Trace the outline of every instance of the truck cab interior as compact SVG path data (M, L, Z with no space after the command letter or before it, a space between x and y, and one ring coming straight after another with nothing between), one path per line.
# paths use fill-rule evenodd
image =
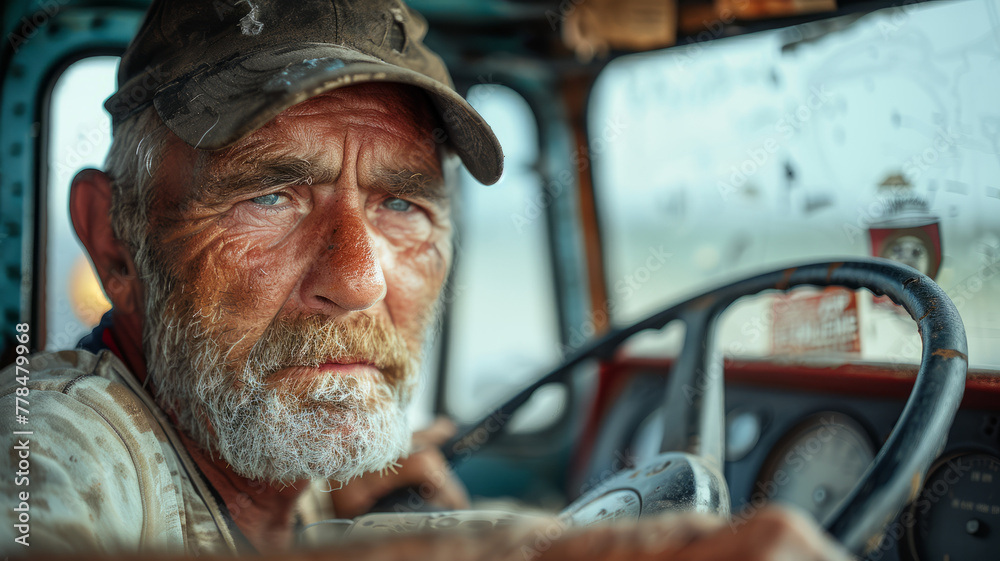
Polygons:
M709 509L739 524L770 501L792 504L810 514L863 559L909 561L996 559L1000 551L1000 108L1000 5L992 0L410 0L430 24L426 43L445 59L457 88L490 123L505 149L505 173L497 184L486 188L462 171L455 261L444 295L445 317L423 368L423 387L409 415L415 428L445 414L461 429L444 451L478 507L557 512L589 522L645 516L650 508ZM114 91L117 63L149 5L142 0L7 0L2 9L5 40L0 50L0 330L3 367L14 360L15 323L33 325L32 351L73 348L109 307L68 218L69 180L83 167L101 167L112 133L102 102ZM653 485L666 481L687 481L687 503ZM241 9L244 0L216 1L221 11Z

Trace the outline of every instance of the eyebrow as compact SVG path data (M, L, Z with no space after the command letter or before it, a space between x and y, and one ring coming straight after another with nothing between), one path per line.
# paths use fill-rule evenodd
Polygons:
M295 185L334 184L340 175L339 170L307 158L278 156L264 159L239 162L232 166L233 171L223 172L208 180L200 190L199 198L204 199L224 200L238 195L255 193ZM440 204L450 199L442 174L405 168L397 169L378 169L365 183L370 183L370 188L378 189L394 197L423 199L434 204Z
M373 179L376 186L393 197L404 198L421 198L433 203L440 203L448 200L449 196L445 183L441 175L407 169L383 170L375 172Z
M223 199L245 193L253 193L293 185L335 183L340 171L307 159L290 157L277 157L235 166L235 171L221 174L208 181L201 190L206 197Z

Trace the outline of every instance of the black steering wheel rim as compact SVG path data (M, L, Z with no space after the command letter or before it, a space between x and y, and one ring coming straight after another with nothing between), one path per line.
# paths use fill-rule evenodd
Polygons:
M920 488L930 466L942 449L964 391L968 363L965 330L955 306L945 292L928 277L907 266L883 259L870 258L815 263L776 270L722 286L652 315L626 328L615 330L574 353L563 364L523 390L452 440L443 452L450 459L474 442L477 449L496 432L483 429L498 418L508 418L541 386L567 378L582 363L589 360L611 360L617 348L632 335L650 329L660 329L674 320L684 320L688 325L684 348L671 374L670 387L675 389L683 384L697 384L707 376L708 351L715 321L726 308L740 298L769 290L786 291L797 286L840 286L852 289L867 289L877 295L884 295L903 307L916 322L923 345L922 360L910 395L894 429L855 488L825 525L828 532L851 551L861 552L872 537L891 521ZM675 421L693 430L721 431L721 427L707 426L694 416L704 413L699 406L675 413ZM685 443L700 442L702 435L685 434L675 441L677 446L697 454L721 458L722 450L692 447ZM688 341L700 337L701 351Z

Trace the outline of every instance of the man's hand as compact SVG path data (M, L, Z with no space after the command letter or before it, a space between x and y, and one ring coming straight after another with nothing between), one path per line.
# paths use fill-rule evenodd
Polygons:
M556 540L549 546L536 540L522 557L526 559L570 559L639 561L644 560L699 561L733 560L748 561L851 561L851 556L820 529L813 521L794 509L777 506L767 506L740 524L729 523L717 518L696 514L669 515L661 519L646 520L634 525L610 525L575 530L563 539Z
M413 534L386 534L385 538L346 544L331 557L329 550L323 552L323 559L373 560L378 559L460 561L488 559L495 561L544 561L555 560L596 561L851 561L851 557L806 516L794 510L776 506L767 506L739 525L703 514L677 514L635 522L602 524L584 528L567 528L559 520L533 521L484 532L437 532Z
M850 555L821 530L815 523L797 510L769 505L734 530L734 526L728 524L703 535L678 552L677 560L739 559L746 561L850 561Z
M341 489L332 491L331 496L337 518L353 518L368 512L379 499L399 489L411 487L420 499L443 509L463 509L469 506L467 494L462 484L452 473L439 447L455 434L454 424L449 419L439 418L427 429L414 433L412 451L408 458L398 460L402 467L395 467L395 473L388 471L383 475L377 472L369 473L348 483Z

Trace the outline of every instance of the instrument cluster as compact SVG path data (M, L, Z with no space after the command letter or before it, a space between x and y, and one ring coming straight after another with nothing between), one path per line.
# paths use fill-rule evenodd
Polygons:
M873 544L866 557L873 560L898 558L902 561L1000 560L1000 459L992 449L975 447L951 449L933 465L916 497ZM793 505L808 513L823 524L847 497L866 470L881 444L864 422L847 413L831 410L808 415L784 431L767 452L754 484L749 504L763 500ZM727 429L738 439L747 432L745 411L730 415ZM990 435L998 432L996 415L982 414L981 432ZM734 515L740 515L734 504Z

